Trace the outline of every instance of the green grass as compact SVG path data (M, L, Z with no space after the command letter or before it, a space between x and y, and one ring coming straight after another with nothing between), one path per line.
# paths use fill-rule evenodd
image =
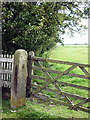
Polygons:
M19 118L19 120L22 120L22 118L26 119L33 118L39 118L37 119L43 118L41 119L48 118L46 119L53 118L55 120L55 119L57 120L57 118L61 118L61 120L63 120L65 117L65 120L68 120L70 118L86 118L84 119L88 118L88 113L87 113L80 111L76 111L67 109L66 107L61 105L61 106L57 104L58 105L50 106L50 103L44 103L39 101L38 102L36 98L32 103L31 101L26 99L26 105L24 107L18 108L15 110L11 110L10 107L10 102L9 100L5 101L7 100L3 100L2 113L2 117L5 118Z
M43 103L40 101L36 99L32 102L31 101L26 99L26 105L24 107L20 108L19 108L14 112L11 111L10 106L10 101L3 100L3 107L2 117L5 118L44 118L42 119L47 118L66 118L88 118L88 113L80 111L76 111L67 109L67 107L60 105L58 105L58 104L53 107L49 107L50 103ZM83 63L87 64L88 62L88 46L86 45L76 45L70 46L69 45L62 47L63 46L59 46L49 52L49 55L51 59L55 59L65 61L72 62ZM79 85L88 86L88 81L87 79L83 79L75 77L63 76L58 81L68 82L71 83ZM76 94L84 97L88 97L88 92L85 90L75 88L71 87L61 86L60 84L60 88L65 92ZM63 71L70 67L71 66L66 65L56 64L52 64L52 66L49 66L49 69L55 69L53 70ZM81 74L83 75L83 72L79 69L81 68L76 68L76 69L71 71L72 73ZM33 82L39 83L42 83L42 85L40 84L41 86L44 85L45 83L45 81L38 80L34 79ZM55 95L52 93L43 91L43 93L46 93L52 97ZM45 77L43 72L38 71L38 75L40 76L44 76ZM81 102L79 100L75 100L70 98L75 103ZM49 74L54 78L58 75L56 74ZM54 85L50 84L50 88L55 89ZM86 104L86 108L88 105L89 104ZM49 65L51 65L50 63ZM35 73L37 73L36 71Z
M55 59L66 61L71 62L86 63L87 65L88 61L88 56L89 58L88 53L88 45L67 45L63 46L59 46L57 47L53 50L51 52L50 58Z

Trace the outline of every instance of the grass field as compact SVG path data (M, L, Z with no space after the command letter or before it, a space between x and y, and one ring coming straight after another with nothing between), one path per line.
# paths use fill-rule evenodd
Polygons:
M67 45L63 46L58 46L53 49L55 50L51 50L51 53L50 58L55 59L66 61L71 62L85 63L88 64L88 57L89 59L88 52L88 45Z
M26 99L26 105L22 108L18 108L18 109L13 111L13 110L10 109L10 101L8 100L3 100L2 115L3 118L44 118L42 119L47 118L47 119L52 118L57 120L57 118L61 118L61 120L63 120L65 117L65 120L70 120L67 118L72 118L72 120L75 118L79 118L77 119L84 118L84 119L88 118L88 113L80 111L76 111L67 109L67 107L60 105L56 104L58 105L51 106L50 103L44 103L35 99L32 103L31 101ZM68 45L63 47L61 46L55 47L53 50L49 51L49 57L52 59L56 59L64 61L74 62L83 63L87 64L88 62L88 46L86 45L80 45L70 46ZM86 79L77 78L75 77L63 76L60 80L66 82L68 82L80 85L88 86L88 80ZM84 90L75 89L75 88L61 86L62 90L66 92L77 94L81 96L88 97L88 92L87 92ZM66 65L52 64L48 64L51 65L50 69L60 70L62 71L68 68L68 66ZM76 69L71 72L73 73L80 74L84 74L83 73L79 68L76 68ZM50 75L54 78L56 75L57 74L52 74ZM50 84L50 87L53 88L53 86L54 85ZM48 95L53 96L51 93L48 93ZM42 82L39 80L37 80L37 82ZM74 101L73 99L73 101L77 103L77 101ZM42 76L44 75L41 72ZM87 103L86 106L88 106Z

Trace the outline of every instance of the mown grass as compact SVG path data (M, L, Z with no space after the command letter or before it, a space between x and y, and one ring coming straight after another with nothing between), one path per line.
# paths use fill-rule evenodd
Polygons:
M26 99L26 105L24 107L20 108L19 107L16 111L12 111L10 108L10 101L3 100L3 108L2 117L5 118L43 118L41 119L48 118L46 119L53 118L55 119L60 118L73 118L84 118L84 119L88 118L88 113L80 111L76 111L67 109L67 107L60 105L56 105L52 107L48 105L50 105L50 103L44 103L36 99L33 100L35 101L31 101ZM87 64L88 62L88 47L87 45L83 46L85 45L78 46L80 45L70 46L69 45L62 47L63 46L59 46L49 52L49 57L52 59L56 59L64 61L74 62L83 63ZM71 83L86 86L88 86L88 81L87 79L77 78L78 77L62 76L58 81L68 82ZM88 97L88 92L85 90L78 89L76 88L63 86L59 85L61 89L65 92L69 92L70 93L79 95L84 97ZM49 63L49 69L57 70L59 71L63 71L70 67L71 66L60 64L53 64ZM76 68L76 69L71 71L72 73L79 74L85 74L79 69L81 68ZM41 86L45 84L46 82L44 81L33 79L33 82L40 83L39 85ZM39 76L41 76L45 77L45 76L43 72L38 71L33 73L37 74L37 72ZM47 92L43 91L43 93L47 93L45 94L52 96L50 97L54 97L54 93ZM72 99L70 98L75 104L79 102L80 102L80 100L76 100L72 98ZM57 89L53 86L55 85L50 84L49 87L53 89ZM54 78L58 75L53 73L54 74L49 74ZM88 107L88 104L86 104L86 107Z
M55 49L51 51L51 53L50 58L55 59L62 60L70 62L87 63L86 64L88 63L88 59L90 54L88 54L88 45L66 45L64 46L59 46L55 47Z

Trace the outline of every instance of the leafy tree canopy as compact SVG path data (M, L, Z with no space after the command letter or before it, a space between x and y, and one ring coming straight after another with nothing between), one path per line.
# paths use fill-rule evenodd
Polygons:
M66 33L65 31L67 28L72 36L74 31L78 31L78 32L83 28L85 28L86 27L81 24L80 25L81 18L87 18L89 11L88 3L84 3L83 8L82 7L81 3L71 2L47 2L43 3L35 2L25 2L27 3L20 2L22 3L14 2L3 2L2 7L2 39L3 37L2 43L3 53L9 53L13 54L15 51L16 50L21 48L24 49L29 52L30 51L34 51L36 55L41 55L46 51L50 49L54 46L55 46L57 42L63 43L61 35ZM81 5L81 9L80 7Z

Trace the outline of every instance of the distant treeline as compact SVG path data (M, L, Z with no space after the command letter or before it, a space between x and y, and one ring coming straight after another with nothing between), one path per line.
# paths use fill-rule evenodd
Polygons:
M67 45L88 45L88 43L84 43L80 44L76 43L74 44L64 44Z

